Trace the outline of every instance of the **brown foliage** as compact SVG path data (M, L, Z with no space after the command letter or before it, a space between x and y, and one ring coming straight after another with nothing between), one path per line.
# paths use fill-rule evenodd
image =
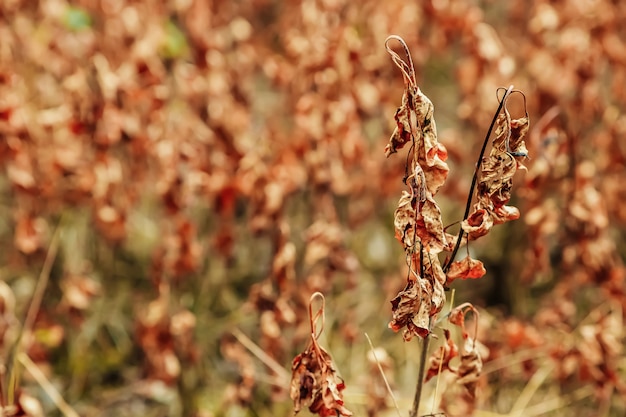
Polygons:
M503 413L536 371L556 367L520 415L559 400L562 415L623 411L623 321L626 304L624 253L625 198L626 6L618 1L364 1L330 0L223 2L193 0L164 2L40 0L0 2L0 261L2 265L0 317L2 411L34 416L55 414L56 404L34 399L41 391L27 371L11 365L26 316L40 285L44 300L20 346L80 415L121 415L135 409L162 415L227 414L235 404L251 404L259 415L284 415L289 387L279 372L308 340L307 296L317 290L334 298L338 332L328 332L334 355L355 395L361 393L352 368L341 364L356 353L364 327L378 328L384 299L393 300L390 326L408 338L434 333L451 286L460 298L482 303L479 330L470 336L490 348L476 392L477 402L447 386L442 408L449 415L468 415L475 406ZM494 88L513 83L526 94L507 94L486 154L474 164L495 105ZM389 43L406 84L394 83L397 72L382 48L389 33L403 34L414 55L411 64ZM260 360L226 336L236 324L269 356ZM403 350L384 332L376 337L402 370ZM56 234L61 242L46 280L40 276ZM475 167L477 187L464 217L460 215ZM381 235L393 217L398 254ZM462 256L443 258L488 232ZM20 385L13 390L7 382L15 368ZM397 395L410 396L412 387L396 386ZM579 395L593 396L588 404ZM461 226L460 237L450 231Z
M338 416L351 416L352 412L344 407L343 395L341 391L345 389L344 381L337 375L332 365L332 360L327 351L320 346L317 340L324 328L324 313L325 302L321 293L314 293L309 302L309 311L311 331L311 338L305 350L294 358L292 364L292 376L290 388L290 395L294 403L294 414L298 413L303 407L308 407L310 411L323 417ZM312 305L315 298L321 298L321 306L314 316L312 312ZM317 328L317 320L322 321L318 332Z

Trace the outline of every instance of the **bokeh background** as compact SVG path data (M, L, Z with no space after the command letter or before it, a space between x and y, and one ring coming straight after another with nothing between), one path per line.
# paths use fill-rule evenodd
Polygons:
M512 202L521 209L521 219L502 226L469 248L488 268L485 278L455 284L454 304L470 301L480 310L479 333L485 364L475 403L447 375L426 384L421 414L443 411L449 416L623 416L626 409L624 341L626 186L626 2L604 0L426 0L422 1L268 0L227 1L3 0L0 5L0 367L2 410L13 415L150 416L290 416L289 381L292 358L306 346L309 329L307 306L310 295L319 290L326 296L326 326L320 342L331 354L346 384L345 405L357 415L397 415L364 334L369 334L403 415L410 408L416 383L419 344L389 330L390 301L404 286L406 267L401 246L394 238L393 213L402 189L406 151L385 159L383 149L394 126L393 115L402 98L403 79L383 47L386 36L400 34L409 45L422 91L433 101L440 140L448 150L451 173L438 198L447 225L461 220L477 155L498 103L496 89L513 85L525 93L511 100L511 112L519 118L526 104L531 121L528 171L517 175Z

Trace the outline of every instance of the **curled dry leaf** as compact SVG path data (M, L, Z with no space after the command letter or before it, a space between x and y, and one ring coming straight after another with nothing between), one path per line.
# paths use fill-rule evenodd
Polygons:
M431 254L441 253L448 244L446 235L444 232L440 208L431 196L427 195L422 202L406 191L403 191L394 215L395 237L403 246L406 252L413 249L416 242L419 242L424 251Z
M427 280L420 278L417 280L409 280L405 288L391 301L392 307L392 320L388 326L396 332L405 327L406 327L403 336L406 341L410 340L415 335L423 337L429 334L429 328L430 306L432 291L432 287Z
M458 377L457 382L465 387L473 399L475 396L476 386L481 373L483 364L482 359L476 347L475 341L471 338L467 337L460 355L461 363L457 371Z
M404 190L394 214L395 237L398 239L405 249L413 246L415 233L415 210L410 193Z
M343 381L337 374L332 365L332 360L328 352L318 344L317 339L323 330L324 316L324 299L320 293L314 293L309 304L309 310L311 330L311 338L305 351L295 357L292 363L292 377L290 387L290 396L294 403L294 414L298 413L303 407L308 407L310 411L323 417L334 416L349 416L353 415L344 405L342 392L346 388ZM314 316L312 313L312 301L318 296L322 298L322 306ZM319 318L322 322L319 333L316 329L316 323Z
M468 338L469 336L465 328L465 315L468 311L472 311L474 315L478 318L479 314L477 309L470 303L463 303L450 311L448 318L449 322L456 325L460 327L462 332L463 338ZM474 335L475 337L478 330L478 321L476 318L476 327L474 331Z
M429 366L426 372L425 378L425 382L437 375L442 371L449 370L456 374L456 371L450 367L450 361L459 355L458 347L451 337L451 333L448 329L444 329L445 342L436 350L432 353L428 361Z
M447 281L446 282L447 285L451 284L455 279L476 279L480 278L486 274L486 271L482 262L472 258L468 255L463 259L452 263L446 274Z
M412 97L408 90L404 92L402 99L402 105L398 107L394 116L397 125L393 132L388 144L385 148L385 155L387 157L396 152L412 139L412 130L410 120L411 111L409 107L409 103Z
M415 150L417 156L417 160L424 168L428 190L434 196L439 189L446 181L449 169L445 161L447 158L447 151L443 145L438 142L437 135L436 126L434 118L434 107L430 99L417 88L417 93L414 97L414 106L416 114L417 122L421 136L421 140Z

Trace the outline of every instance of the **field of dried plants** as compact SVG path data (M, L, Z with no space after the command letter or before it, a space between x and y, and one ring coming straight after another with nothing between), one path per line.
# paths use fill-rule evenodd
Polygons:
M399 0L204 0L3 0L0 9L0 416L162 416L217 417L302 415L447 417L622 416L626 413L626 266L626 3L613 0L428 0L411 2Z

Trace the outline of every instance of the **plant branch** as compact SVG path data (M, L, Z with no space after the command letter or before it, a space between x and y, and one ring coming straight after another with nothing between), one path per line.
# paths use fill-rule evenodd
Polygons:
M510 85L500 100L499 104L491 123L483 143L475 168L469 192L465 210L463 217L463 221L468 218L475 189L481 164L491 135L499 115L503 108L507 98L513 90L513 85ZM444 273L447 272L459 249L463 238L464 231L461 225L455 246L447 262L444 264L443 269Z
M418 377L414 399L413 406L410 412L409 417L417 417L419 411L419 407L424 381L424 376L430 339L430 333L423 338L423 342L422 351L420 357L419 368L418 373ZM429 321L429 331L431 327L432 317Z
M18 366L18 361L19 355L23 347L24 340L28 340L33 328L36 318L41 306L52 268L59 248L62 219L61 219L52 238L30 303L22 327L12 348L10 356L13 359L8 361L11 366L8 373L9 375L7 398L6 405L12 405L16 402L15 393L18 388L19 373Z
M79 415L64 399L52 383L48 380L43 372L39 368L30 358L28 355L23 352L19 352L17 356L18 360L33 377L52 401L61 413L66 417L79 417Z

